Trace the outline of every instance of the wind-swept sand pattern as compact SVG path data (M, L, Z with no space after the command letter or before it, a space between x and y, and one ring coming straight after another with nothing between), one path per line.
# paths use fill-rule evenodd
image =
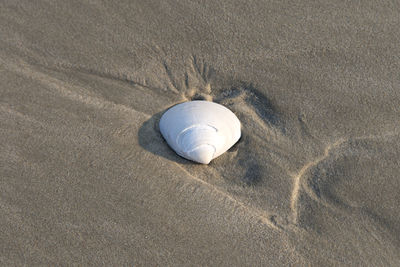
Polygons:
M329 2L238 1L234 0L189 2L171 0L159 1L23 1L0 2L0 264L7 266L33 265L242 266L400 266L400 151L399 66L400 56L399 3L391 1ZM171 106L189 100L209 100L225 105L237 115L242 125L242 137L236 145L206 166L195 164L180 157L167 146L158 129L160 116Z

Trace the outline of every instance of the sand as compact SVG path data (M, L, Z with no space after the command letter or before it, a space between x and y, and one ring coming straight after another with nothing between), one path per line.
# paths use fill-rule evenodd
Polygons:
M0 7L0 266L66 265L129 266L400 266L400 24L400 4L396 1L149 1L24 1L2 0ZM194 99L205 99L225 105L238 116L242 124L242 138L235 146L206 166L190 162L176 155L159 134L158 122L164 111L175 104Z

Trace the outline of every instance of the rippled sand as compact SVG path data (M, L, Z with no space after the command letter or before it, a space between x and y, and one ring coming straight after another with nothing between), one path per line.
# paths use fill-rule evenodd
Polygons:
M396 2L290 1L110 1L6 1L0 2L0 265L117 265L132 264L139 266L289 266L400 266L400 45L400 4ZM207 166L192 163L176 155L159 134L158 122L163 112L175 104L194 99L203 99L220 103L231 109L242 122L242 138L234 147Z

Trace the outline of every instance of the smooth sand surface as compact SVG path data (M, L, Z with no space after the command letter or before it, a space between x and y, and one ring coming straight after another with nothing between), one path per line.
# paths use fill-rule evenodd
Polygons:
M396 1L130 1L26 1L2 0L0 6L0 263L4 266L39 265L154 266L400 266L400 3ZM190 162L176 155L161 137L158 128L159 117L170 106L193 99L213 100L231 109L241 120L243 137L233 148L206 166Z

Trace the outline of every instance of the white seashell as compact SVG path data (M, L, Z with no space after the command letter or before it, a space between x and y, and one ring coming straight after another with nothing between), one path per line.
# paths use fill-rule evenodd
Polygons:
M203 101L192 101L179 104L166 111L161 118L160 123L160 130L163 136L172 149L179 155L187 159L203 164L207 164L213 159L219 156L225 152L238 141L241 135L240 122L234 113L222 105L213 102Z

